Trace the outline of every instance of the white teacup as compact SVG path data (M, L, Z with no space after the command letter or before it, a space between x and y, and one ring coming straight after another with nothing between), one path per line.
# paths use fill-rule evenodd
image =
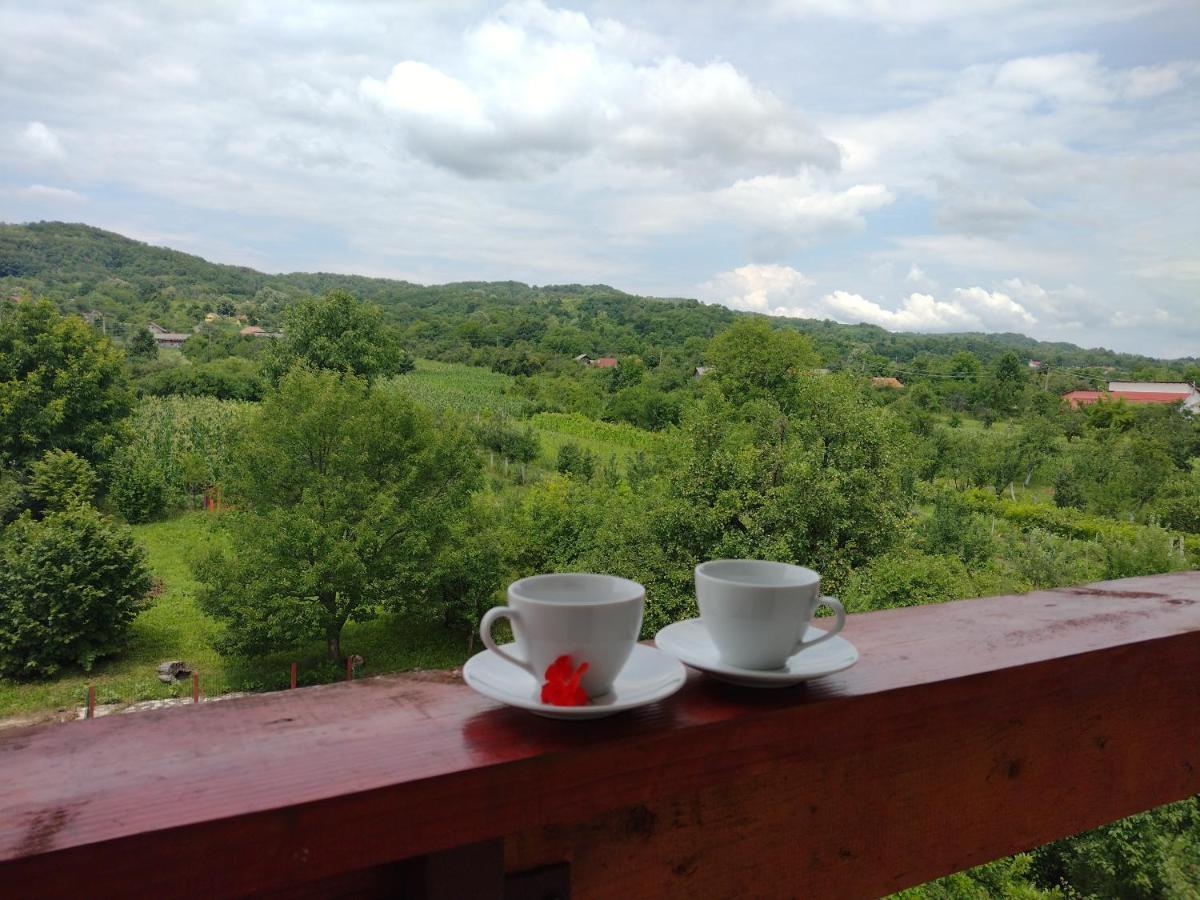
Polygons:
M546 574L522 578L508 587L508 606L491 608L483 617L480 628L483 643L491 651L505 660L531 673L539 685L544 682L546 669L560 656L568 655L576 668L585 661L589 666L579 683L590 699L609 693L615 679L630 657L641 630L645 593L642 585L620 577L596 574ZM518 657L501 649L492 638L491 630L496 618L507 617L512 625Z
M696 590L701 619L726 665L747 669L764 670L781 668L793 654L831 638L845 627L845 610L837 599L820 595L820 574L810 569L785 563L753 560L716 560L699 564L695 570ZM804 636L816 610L822 604L834 610L836 618L823 636L805 642Z

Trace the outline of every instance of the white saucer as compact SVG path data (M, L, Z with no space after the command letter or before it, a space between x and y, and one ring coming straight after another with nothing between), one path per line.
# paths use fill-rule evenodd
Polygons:
M686 681L686 670L679 660L653 647L637 644L625 666L615 680L612 690L605 696L592 700L587 706L567 707L542 703L540 699L541 684L530 674L486 650L473 656L463 667L463 678L470 687L486 697L548 718L561 719L591 719L604 717L659 701L677 692ZM507 644L500 649L512 650L516 644Z
M697 618L674 623L664 628L656 635L655 642L660 649L678 658L688 665L705 672L722 681L749 687L784 687L845 670L854 665L859 659L858 650L840 635L816 646L802 650L789 658L781 668L769 670L751 670L727 665L721 661L716 647L701 620ZM824 631L810 625L806 634L806 639L818 638Z

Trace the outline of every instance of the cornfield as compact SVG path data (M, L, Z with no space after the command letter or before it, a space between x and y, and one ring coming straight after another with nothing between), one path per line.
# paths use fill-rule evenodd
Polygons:
M129 421L129 441L114 454L109 467L109 493L113 504L129 521L145 521L169 509L181 509L200 506L204 490L220 481L230 460L229 447L232 430L255 405L247 402L218 400L210 397L172 397L143 399Z
M419 360L415 370L397 378L394 383L418 403L435 410L452 410L469 415L488 412L496 412L520 418L529 411L530 403L525 399L508 393L514 378L484 368Z

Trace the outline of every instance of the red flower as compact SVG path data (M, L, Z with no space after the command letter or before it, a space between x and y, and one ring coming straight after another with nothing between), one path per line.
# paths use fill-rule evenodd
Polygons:
M569 655L561 655L546 669L545 676L546 681L541 690L541 701L546 704L560 706L581 706L588 704L588 697L580 685L580 679L590 666L584 661L576 670Z

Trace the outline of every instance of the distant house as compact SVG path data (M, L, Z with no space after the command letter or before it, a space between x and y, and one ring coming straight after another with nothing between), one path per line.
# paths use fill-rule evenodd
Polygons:
M904 384L894 377L887 377L875 376L871 378L872 385L877 388L886 388L899 390L904 389Z
M1028 368L1033 369L1040 369L1042 365L1042 362L1038 360L1030 359L1027 363Z
M1200 413L1200 394L1195 385L1185 382L1143 382L1109 381L1107 391L1078 390L1069 392L1063 396L1073 408L1091 404L1103 399L1121 399L1132 404L1166 404L1181 403L1183 408L1195 413Z
M158 348L180 348L190 335L186 333L178 333L168 332L156 323L151 321L147 323L146 327L152 334Z
M694 369L693 377L698 380L707 374L712 371L712 367L704 366L699 366Z
M590 366L594 359L585 353L581 353L573 358L575 362Z
M615 368L618 364L618 360L614 357L600 357L591 362L592 366L600 368Z

